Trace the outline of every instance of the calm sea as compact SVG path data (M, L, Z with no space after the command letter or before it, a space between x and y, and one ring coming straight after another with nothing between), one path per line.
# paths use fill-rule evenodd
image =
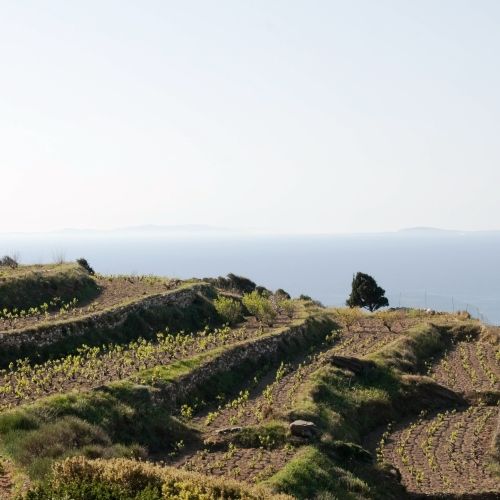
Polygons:
M443 310L467 309L473 314L495 324L500 324L500 233L395 233L366 235L311 236L242 236L229 233L216 235L209 233L191 234L140 233L134 234L112 233L94 234L62 233L31 235L0 235L0 255L11 252L18 252L23 263L52 261L60 255L69 260L83 256L101 273L120 273L157 274L182 278L225 275L230 272L246 276L258 283L272 289L283 288L293 295L307 294L327 305L342 305L347 297L353 273L362 271L373 275L385 290L392 306L428 307Z

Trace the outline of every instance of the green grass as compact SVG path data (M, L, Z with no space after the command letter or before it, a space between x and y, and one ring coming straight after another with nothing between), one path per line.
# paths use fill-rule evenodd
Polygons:
M218 326L220 321L211 301L205 296L199 294L190 306L183 308L174 305L170 306L158 306L138 309L125 315L123 323L116 326L103 325L96 327L91 323L87 326L81 327L83 332L77 335L72 332L81 322L85 322L85 318L71 319L49 324L64 328L67 334L62 338L49 344L40 345L35 337L18 345L5 345L0 351L0 367L5 367L12 361L22 358L29 357L32 362L40 363L50 359L61 357L71 353L84 344L88 346L96 346L110 343L124 345L140 337L150 340L155 338L157 332L163 330L167 327L174 332L183 330L190 331L195 331L203 328L207 325L211 327ZM41 324L37 328L42 336L47 324ZM210 295L214 291L207 287L206 293ZM184 289L193 285L183 285ZM175 293L177 289L167 293Z
M19 465L24 468L33 479L42 479L46 476L53 461L64 457L82 453L89 457L144 456L150 453L175 451L177 442L198 442L198 433L174 417L175 411L165 389L172 384L177 384L181 396L176 403L213 398L221 391L229 392L265 362L265 353L258 359L247 359L232 370L227 370L223 363L209 380L203 379L190 391L182 391L182 377L232 350L240 349L254 340L240 342L235 345L217 349L188 359L140 372L128 380L111 383L93 391L52 396L23 407L0 414L0 440L3 451ZM281 340L281 354L290 353L322 341L331 330L332 324L327 318L309 319L296 321L307 323L307 331L300 341L285 342L281 335L286 328L277 329L260 338L275 337Z
M12 308L25 309L36 307L57 297L66 302L76 298L81 302L87 301L98 295L99 289L95 281L82 267L75 263L67 263L56 265L30 266L20 266L15 269L1 269L0 274L0 308L14 309Z
M264 483L277 491L289 494L299 499L311 499L315 498L334 499L372 499L370 487L363 481L347 470L339 466L324 453L312 446L304 448L281 470L269 480Z
M442 354L445 349L450 346L451 340L462 338L468 335L475 336L478 334L480 327L477 322L471 321L457 325L453 325L425 323L417 326L408 331L403 337L389 344L377 352L367 357L368 358L384 366L392 368L404 372L416 373L424 371L427 363Z
M389 478L369 454L359 446L366 434L392 421L401 419L406 414L420 411L426 405L434 403L419 397L417 380L429 380L418 376L407 377L404 373L420 371L430 357L438 356L454 338L477 333L477 322L464 323L459 326L422 324L367 358L375 362L375 368L366 374L354 376L351 372L327 365L320 368L304 381L295 406L288 415L288 420L301 419L313 421L321 431L321 439L313 441L267 483L276 489L301 498L378 499L399 499L404 497L399 484Z

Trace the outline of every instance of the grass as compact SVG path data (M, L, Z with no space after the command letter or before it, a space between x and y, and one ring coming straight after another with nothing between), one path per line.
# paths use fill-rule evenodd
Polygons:
M193 331L201 329L207 325L213 327L221 323L211 301L199 293L190 306L183 308L174 305L166 307L162 306L143 308L124 314L123 322L115 326L95 326L92 321L88 321L91 316L50 323L51 328L57 326L65 328L66 334L63 338L48 344L40 345L36 338L37 332L33 333L31 340L18 345L7 344L0 350L0 367L5 367L12 361L27 357L34 363L38 363L64 356L73 352L83 344L90 346L96 346L110 343L123 345L141 337L147 340L153 339L158 331L163 330L167 327L172 331ZM41 324L34 330L39 330L39 334L43 336L43 330L49 324ZM207 294L214 292L208 287ZM166 293L177 293L177 289ZM128 304L120 304L120 308ZM183 285L186 288L193 285ZM108 311L103 311L98 314L103 314ZM73 332L76 328L78 335ZM6 335L13 335L12 331Z
M419 411L427 403L411 385L416 376L407 380L405 373L419 371L430 357L438 355L448 344L452 338L473 333L478 328L476 323L468 323L458 327L426 324L418 326L368 358L375 362L375 369L362 375L354 376L351 372L330 366L322 366L304 382L296 404L289 414L289 420L300 419L313 421L321 431L321 439L312 442L266 483L278 491L282 491L301 499L312 498L373 499L400 499L403 494L398 483L388 478L379 465L373 463L367 451L360 446L364 435L392 421L400 419L408 412Z
M163 467L127 460L88 460L81 458L73 458L58 464L54 472L54 476L49 484L40 486L28 494L27 500L51 500L55 498L70 498L74 500L159 500L168 498L174 500L204 499L290 500L286 495L276 494L264 487L252 487L232 480L208 477L200 474L180 470L170 467Z
M87 301L98 295L99 289L96 282L82 267L75 263L68 263L56 265L30 266L20 266L14 269L1 269L0 274L0 308L14 309L12 308L25 309L36 307L57 297L66 302L76 298L81 302Z
M457 325L423 323L409 330L403 337L389 344L368 358L384 366L404 372L416 373L424 371L428 363L443 352L455 340L470 335L474 337L479 334L480 326L477 322L470 321Z
M202 374L205 365L232 351L241 350L254 341L247 340L232 346L216 349L192 358L141 372L127 380L109 384L93 391L60 395L46 398L26 406L0 414L0 434L3 451L17 464L26 469L31 478L39 480L46 477L54 460L82 453L89 457L144 456L151 453L175 451L178 441L195 442L199 439L196 430L187 426L175 417L171 399L165 390L175 384L181 396L175 403L212 398L221 391L229 392L266 360L265 353L255 359L246 359L232 369L227 369L227 363L221 364L209 379L200 376L199 381L189 392L184 389L183 377L199 369ZM300 341L286 343L281 336L286 328L277 329L259 339L260 341L270 337L281 339L281 354L291 353L320 341L330 332L332 325L327 317L317 319L311 318L296 321L296 325L307 324L307 332Z

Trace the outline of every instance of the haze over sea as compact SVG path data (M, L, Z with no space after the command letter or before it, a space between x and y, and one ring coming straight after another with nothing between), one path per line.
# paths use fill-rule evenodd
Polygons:
M349 291L353 273L360 271L372 274L386 291L391 306L424 307L447 311L465 309L491 323L500 324L500 232L462 232L431 230L409 230L391 233L339 235L269 235L214 230L201 227L177 228L159 228L151 227L113 231L67 231L31 234L15 233L0 235L0 255L18 252L22 263L50 262L62 255L67 261L84 256L97 272L116 274L156 274L183 278L225 275L230 272L246 276L270 289L283 288L293 295L307 294L327 305L343 305Z

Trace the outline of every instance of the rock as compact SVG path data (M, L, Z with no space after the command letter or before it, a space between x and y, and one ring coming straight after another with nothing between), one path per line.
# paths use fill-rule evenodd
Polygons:
M232 427L228 427L215 430L215 434L220 435L224 435L231 434L239 432L243 429L241 426L230 426Z
M373 362L368 360L364 360L354 357L338 356L334 355L329 358L329 362L333 365L343 369L347 369L355 374L366 374L376 368L376 364Z
M396 481L401 482L402 477L400 471L395 467L391 465L388 465L385 469L385 471L386 475L395 479Z
M289 428L292 435L299 437L307 438L309 439L314 437L318 434L318 430L316 425L312 422L303 420L296 420L290 424Z

